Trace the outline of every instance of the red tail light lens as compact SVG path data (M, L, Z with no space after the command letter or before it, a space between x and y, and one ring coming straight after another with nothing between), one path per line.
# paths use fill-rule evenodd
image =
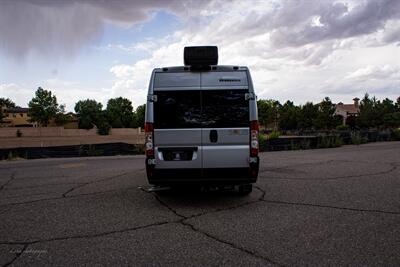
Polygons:
M154 151L153 136L154 126L153 128L153 123L145 123L145 150L146 156L154 156Z
M258 121L251 121L250 124L250 155L251 157L255 157L258 156L259 148L259 143L258 139L259 131L259 126Z

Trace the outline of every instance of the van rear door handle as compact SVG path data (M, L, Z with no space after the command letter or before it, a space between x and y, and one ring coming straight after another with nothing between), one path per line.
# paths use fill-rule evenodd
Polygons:
M210 137L210 142L215 143L218 141L218 134L217 130L210 130L210 132L209 139Z

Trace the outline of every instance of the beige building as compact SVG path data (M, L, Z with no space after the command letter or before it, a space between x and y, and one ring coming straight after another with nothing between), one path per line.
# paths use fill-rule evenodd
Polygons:
M55 119L50 119L48 126L49 127L57 127L62 126L66 129L78 129L79 124L79 120L76 114L70 112L66 114L65 113L66 121L61 125L56 123Z
M30 118L28 114L29 109L27 108L16 107L14 108L5 108L2 110L5 117L3 119L1 123L1 126L6 127L37 127L37 123L35 122L30 122Z
M356 98L353 99L353 104L344 104L340 102L341 103L336 104L336 109L334 115L337 115L342 116L343 120L343 125L346 125L346 122L349 117L356 117L358 116L360 111L359 108L359 101L360 99L356 97Z
M1 122L0 120L0 127L37 127L39 126L37 122L31 122L28 114L29 108L15 107L17 108L2 108L3 115L5 116ZM62 126L66 129L78 129L78 123L79 121L76 115L71 112L66 114L66 120ZM49 122L48 127L58 127L61 125L57 125L54 119L51 119Z

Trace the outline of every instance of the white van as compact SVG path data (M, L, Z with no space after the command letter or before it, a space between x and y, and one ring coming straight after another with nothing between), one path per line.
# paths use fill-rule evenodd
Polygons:
M154 69L151 76L147 100L145 120L145 130L146 170L149 183L156 185L171 185L193 183L204 185L239 185L239 190L244 193L249 193L252 189L252 183L256 182L259 168L258 121L256 98L250 73L248 67L217 65L218 57L217 46L185 47L184 54L185 66L175 67L167 67Z

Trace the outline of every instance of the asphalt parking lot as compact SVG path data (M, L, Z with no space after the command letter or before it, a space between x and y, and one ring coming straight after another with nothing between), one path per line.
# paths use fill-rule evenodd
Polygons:
M259 179L251 195L241 196L227 192L213 192L209 193L183 192L157 194L146 191L148 185L145 177L144 158L139 156L58 159L0 162L0 265L30 266L119 265L142 266L187 265L204 266L226 265L287 266L336 266L340 265L363 266L400 266L400 142L387 142L327 149L262 153Z

